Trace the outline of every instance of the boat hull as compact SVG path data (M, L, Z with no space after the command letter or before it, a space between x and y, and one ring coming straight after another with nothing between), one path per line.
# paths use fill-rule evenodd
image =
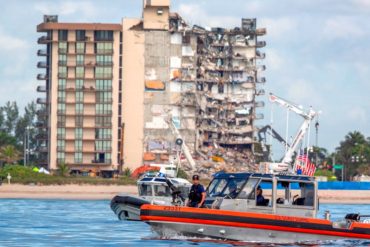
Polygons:
M260 213L240 212L231 211L167 206L144 205L141 207L140 218L147 223L152 226L153 230L162 236L166 237L175 234L180 235L242 241L252 241L278 243L312 242L342 239L370 239L370 224L366 224L357 222L353 222L345 228L338 228L334 227L332 222L328 220L267 214Z
M142 220L140 218L140 207L145 204L149 204L150 202L149 201L139 197L130 195L117 195L111 200L111 204L110 205L112 210L117 216L120 220L138 221Z

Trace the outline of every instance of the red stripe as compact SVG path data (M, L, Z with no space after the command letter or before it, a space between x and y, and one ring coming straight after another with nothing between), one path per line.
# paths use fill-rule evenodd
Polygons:
M234 222L221 221L207 220L198 219L182 218L166 217L158 216L141 216L141 221L156 221L175 222L182 223L203 224L223 226L237 227L248 228L253 228L270 230L281 231L287 231L300 233L313 234L326 235L342 237L359 238L366 239L370 239L370 235L352 233L340 232L329 231L323 230L319 230L300 228L285 227L281 226L265 225L260 225L244 223Z

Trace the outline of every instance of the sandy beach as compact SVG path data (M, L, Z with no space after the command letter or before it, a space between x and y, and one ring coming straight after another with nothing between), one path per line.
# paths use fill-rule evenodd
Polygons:
M4 184L0 186L0 198L17 198L40 199L67 199L84 200L111 199L117 194L122 193L137 194L137 187L133 185L117 186L119 185L60 185L40 186L36 185ZM321 190L319 193L320 203L336 203L359 204L370 204L370 191L338 190Z

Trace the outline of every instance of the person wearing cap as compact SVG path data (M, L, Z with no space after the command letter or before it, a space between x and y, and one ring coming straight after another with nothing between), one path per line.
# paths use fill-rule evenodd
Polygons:
M199 182L199 176L194 174L192 178L193 184L190 190L189 197L188 206L191 207L202 207L205 200L206 194L204 187Z

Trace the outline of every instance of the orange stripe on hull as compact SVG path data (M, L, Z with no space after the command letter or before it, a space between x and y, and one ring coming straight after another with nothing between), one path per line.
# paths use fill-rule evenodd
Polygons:
M233 227L250 228L259 229L280 231L301 233L310 234L327 235L340 237L370 239L370 235L351 233L339 232L320 230L309 229L303 228L296 228L279 226L267 225L260 225L244 223L234 222L218 221L197 219L181 218L170 217L152 216L141 216L141 221L155 221L172 222L181 223L202 224Z

